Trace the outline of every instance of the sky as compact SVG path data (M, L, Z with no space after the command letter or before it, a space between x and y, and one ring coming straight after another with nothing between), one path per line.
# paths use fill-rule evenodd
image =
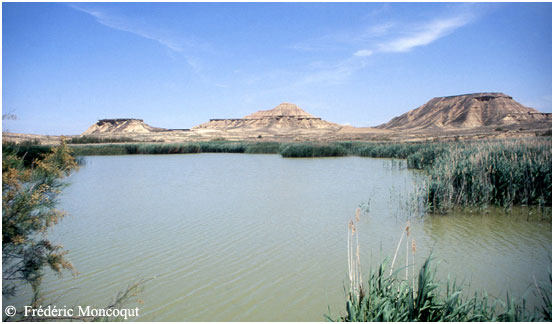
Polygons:
M421 105L434 97L480 92L504 92L522 104L544 112L552 112L552 3L7 3L2 4L2 112L17 115L17 120L3 120L3 131L55 135L78 135L101 118L140 118L151 126L169 128L190 128L214 118L239 118L259 110L271 109L284 101L294 103L309 113L332 122L362 127L378 125Z

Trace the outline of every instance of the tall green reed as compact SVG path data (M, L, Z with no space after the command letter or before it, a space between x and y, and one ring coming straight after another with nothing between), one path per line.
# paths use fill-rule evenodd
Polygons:
M325 144L303 143L299 143L297 144L284 144L280 146L279 152L282 157L289 158L321 157L335 157L344 156L348 155L348 151L343 146L335 144Z
M432 166L427 168L428 178L424 185L426 189L427 199L431 211L444 212L456 206L483 207L489 205L495 205L508 208L514 205L528 205L551 206L552 172L552 154L551 141L527 140L529 141L486 141L461 145L454 145L437 157Z
M490 297L485 291L477 292L470 296L465 296L461 287L449 279L445 282L436 279L436 268L433 263L434 257L429 254L415 275L415 261L416 245L414 237L411 242L411 265L409 261L410 257L409 246L410 227L409 222L403 231L391 264L386 260L370 270L367 285L361 282L359 243L355 225L359 220L357 211L356 221L349 221L347 246L349 278L349 289L346 293L345 314L336 316L330 314L324 315L328 321L361 322L398 322L419 321L426 322L453 321L457 322L480 321L552 321L551 283L550 275L550 288L535 283L534 294L542 298L542 305L531 309L526 304L526 296L515 299L507 292L505 301ZM404 236L406 236L406 266L395 269L394 264L397 259ZM412 268L412 277L409 276L409 268ZM400 275L405 272L405 276Z

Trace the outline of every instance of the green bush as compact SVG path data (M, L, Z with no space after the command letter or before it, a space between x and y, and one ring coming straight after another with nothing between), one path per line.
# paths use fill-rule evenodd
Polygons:
M2 296L15 296L24 284L31 287L33 294L33 303L37 302L39 295L39 287L46 272L45 268L50 268L55 274L61 274L63 270L70 270L74 268L65 258L66 251L59 245L54 244L43 234L47 232L64 217L65 213L55 208L57 200L62 188L68 185L60 180L78 168L77 162L71 154L71 150L63 141L60 145L54 147L47 153L32 161L31 165L25 166L23 159L19 157L11 151L2 151L2 254L3 264L2 271L3 275Z

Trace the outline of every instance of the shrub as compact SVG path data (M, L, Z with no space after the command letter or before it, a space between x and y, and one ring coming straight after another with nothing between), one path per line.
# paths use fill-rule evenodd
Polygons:
M62 250L61 246L53 244L44 234L63 217L64 213L55 209L56 199L61 190L65 185L59 180L77 168L77 164L65 142L60 145L52 148L50 153L42 155L33 161L32 166L25 166L22 159L12 152L3 151L2 170L2 231L3 283L2 294L8 296L15 295L21 283L30 285L34 294L33 301L38 299L38 289L41 283L45 267L51 268L55 273L60 274L62 270L69 270L74 268L64 257L67 252Z

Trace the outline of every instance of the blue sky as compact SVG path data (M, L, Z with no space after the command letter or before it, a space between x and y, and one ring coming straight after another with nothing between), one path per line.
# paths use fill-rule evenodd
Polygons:
M282 102L296 103L308 112L329 121L357 126L375 126L423 104L433 97L487 91L504 92L523 104L545 112L552 112L552 3L74 3L2 3L2 110L16 115L18 120L3 121L3 129L15 132L58 135L80 134L98 119L129 117L143 119L152 126L171 128L189 128L214 118L242 117L255 111L270 109Z

